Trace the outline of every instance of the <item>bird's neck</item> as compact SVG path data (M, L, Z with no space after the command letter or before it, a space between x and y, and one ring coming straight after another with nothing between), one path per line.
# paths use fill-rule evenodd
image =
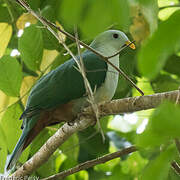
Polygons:
M102 55L106 57L108 57L113 55L118 52L117 51L115 48L107 46L109 45L107 44L108 45L98 46L98 44L93 44L93 43L89 46L91 47L101 54Z

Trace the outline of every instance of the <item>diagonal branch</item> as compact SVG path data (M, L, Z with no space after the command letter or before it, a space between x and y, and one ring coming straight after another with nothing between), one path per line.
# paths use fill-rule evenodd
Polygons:
M40 149L37 153L15 172L12 176L17 177L29 175L44 163L47 161L50 156L54 153L57 148L61 145L74 133L84 129L91 125L94 120L92 109L91 107L85 109L85 112L79 115L73 126L70 126L66 123L51 137L48 140ZM173 91L162 93L158 93L153 95L134 97L130 98L126 98L118 100L114 100L110 102L103 103L98 106L99 112L100 117L106 116L112 114L118 114L126 112L131 112L149 109L157 107L157 106L165 100L169 100L174 102L176 101L179 90L175 90L177 91Z
M84 170L97 165L100 164L101 164L116 158L121 157L123 156L131 153L137 151L136 147L135 146L131 146L131 147L126 148L122 150L116 151L118 152L111 153L95 159L87 161L83 163L79 164L76 166L70 169L66 170L62 172L51 176L43 179L41 180L50 180L61 179L66 177L70 175L80 171L83 170Z

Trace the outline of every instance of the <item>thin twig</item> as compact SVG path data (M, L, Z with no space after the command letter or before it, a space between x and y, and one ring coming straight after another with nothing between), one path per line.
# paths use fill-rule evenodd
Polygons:
M178 176L180 176L180 168L179 164L175 161L174 160L171 164L172 167Z
M69 33L63 30L58 26L46 19L40 15L36 13L32 10L28 4L28 3L23 0L14 0L23 7L30 13L34 16L46 27L47 27L48 30L50 30L50 27L53 27L59 31L64 34L70 39L76 42L76 38ZM121 69L117 67L112 63L108 60L108 57L104 57L101 53L99 53L94 49L83 42L79 40L79 44L80 44L87 49L91 51L95 54L102 58L103 60L109 64L119 72L126 80L130 82L132 86L136 88L140 93L142 95L144 95L143 91L139 88L136 85ZM127 45L125 46L127 47L131 44ZM54 34L51 30L50 32Z
M62 172L46 178L42 179L43 180L50 180L61 179L66 177L70 175L85 169L87 169L91 167L95 166L99 164L101 164L116 158L121 157L123 156L131 153L137 151L136 147L134 146L130 146L132 147L129 147L119 151L105 155L101 157L88 161L87 161L84 163L79 164L76 166L70 169L66 170Z
M161 10L167 8L169 8L180 7L180 4L175 4L173 5L169 5L161 7L158 9Z

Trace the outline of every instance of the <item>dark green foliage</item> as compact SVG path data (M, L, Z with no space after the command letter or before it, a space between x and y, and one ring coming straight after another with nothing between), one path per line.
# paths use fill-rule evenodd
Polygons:
M29 68L34 71L39 70L41 61L42 60L43 50L43 44L42 33L40 29L36 27L34 26L36 25L32 25L29 27L25 28L23 35L20 38L18 44L18 48L21 54L21 57L22 59L28 67Z

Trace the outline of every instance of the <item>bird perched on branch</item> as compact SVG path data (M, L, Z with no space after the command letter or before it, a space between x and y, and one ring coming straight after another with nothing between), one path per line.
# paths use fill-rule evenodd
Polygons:
M24 111L20 118L23 119L22 130L23 128L22 134L17 144L14 149L10 158L7 165L7 169L11 169L16 163L23 150L26 148L39 133L42 130L47 126L48 126L65 121L66 122L70 122L74 120L79 112L86 106L88 106L87 94L82 76L77 69L77 65L73 58L58 67L39 79L32 89L28 98L26 106ZM88 50L81 54L83 61L85 69L86 76L94 93L94 98L97 103L111 100L115 93L116 88L118 83L118 72L110 65L102 59L99 56ZM105 57L109 57L115 54L126 44L130 44L130 47L134 49L135 48L134 44L130 43L127 37L123 32L116 30L109 30L104 32L97 36L90 46ZM109 59L110 62L119 68L119 54ZM78 55L76 59L80 59Z

